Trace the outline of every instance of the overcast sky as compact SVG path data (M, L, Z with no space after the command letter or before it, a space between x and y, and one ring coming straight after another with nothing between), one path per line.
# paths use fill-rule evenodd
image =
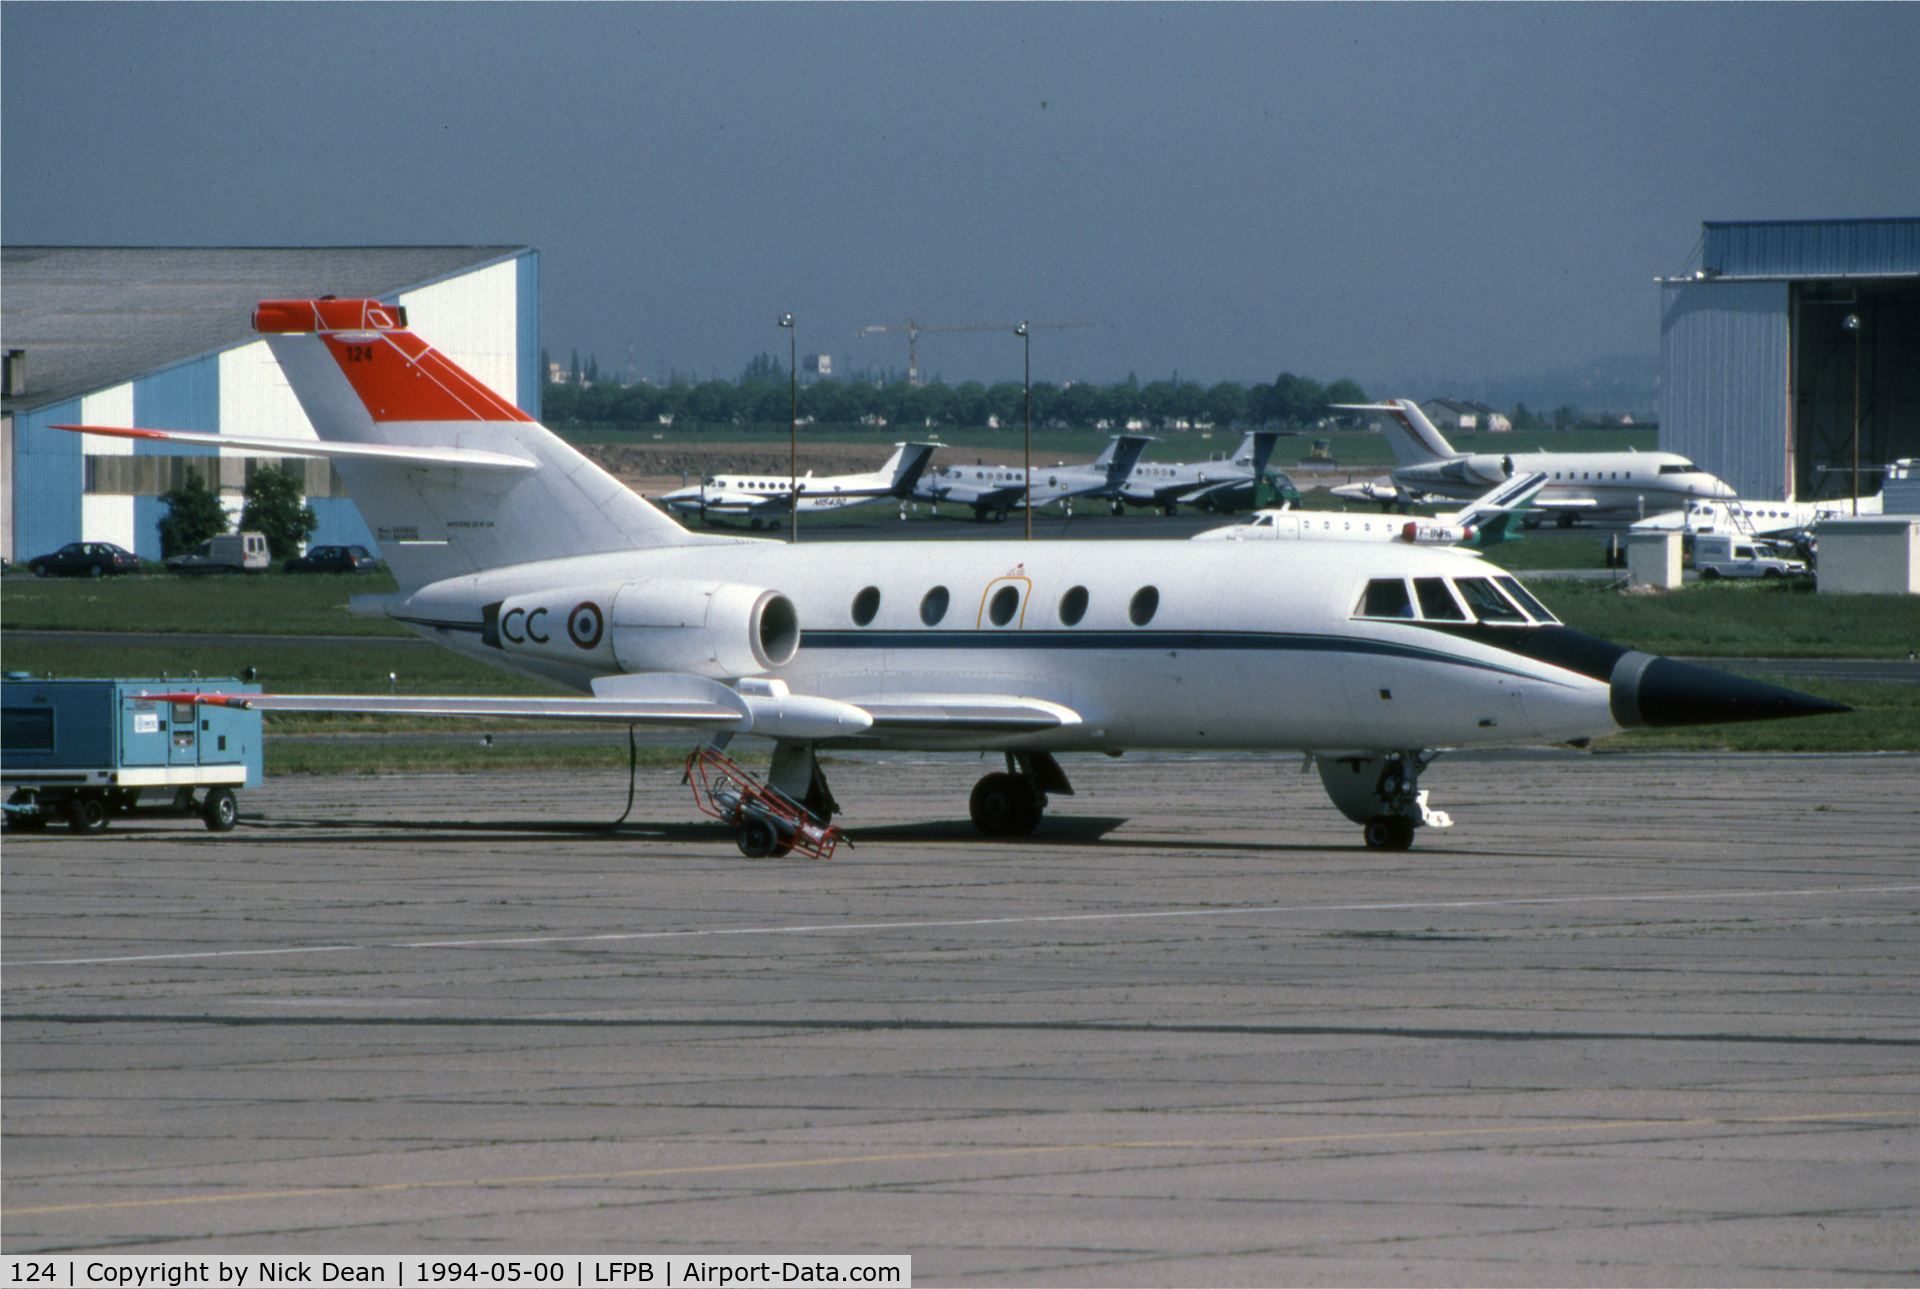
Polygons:
M557 355L596 353L604 366L734 377L756 352L786 350L776 315L794 312L802 351L905 367L905 339L856 336L865 324L1087 321L1090 327L1034 333L1035 379L1269 381L1283 368L1320 379L1520 373L1658 349L1656 276L1682 270L1706 220L1915 216L1920 203L1920 4L1772 5L537 4L82 4L9 1L0 12L0 231L9 244L207 245L529 244L540 248L542 342ZM950 380L1020 378L1019 342L1008 334L924 336L921 366Z

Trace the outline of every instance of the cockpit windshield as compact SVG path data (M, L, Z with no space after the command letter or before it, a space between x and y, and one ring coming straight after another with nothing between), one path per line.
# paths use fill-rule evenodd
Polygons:
M1512 576L1447 578L1376 578L1369 581L1360 596L1353 616L1362 618L1407 621L1465 623L1476 620L1484 624L1521 626L1558 623L1553 614Z

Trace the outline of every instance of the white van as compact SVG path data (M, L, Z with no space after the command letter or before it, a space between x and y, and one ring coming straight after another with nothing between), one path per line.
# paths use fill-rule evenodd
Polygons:
M1702 580L1716 580L1720 578L1763 578L1802 577L1810 575L1811 569L1802 560L1781 555L1768 542L1732 535L1703 535L1694 538L1694 566Z
M231 571L260 571L271 567L271 554L266 537L257 531L215 536L197 547L192 552L167 559L165 565L169 571L188 573Z

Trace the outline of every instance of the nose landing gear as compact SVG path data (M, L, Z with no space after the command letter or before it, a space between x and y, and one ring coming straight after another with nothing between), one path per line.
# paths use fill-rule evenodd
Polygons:
M1371 756L1316 757L1324 787L1335 806L1352 821L1362 826L1364 842L1369 849L1404 850L1411 847L1417 827L1443 828L1453 826L1448 814L1428 808L1428 792L1418 788L1418 778L1436 754L1415 749L1382 753Z

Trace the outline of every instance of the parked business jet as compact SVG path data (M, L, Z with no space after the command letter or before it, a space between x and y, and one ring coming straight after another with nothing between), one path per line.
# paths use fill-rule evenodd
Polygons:
M1113 510L1120 514L1121 503L1161 509L1167 515L1175 514L1179 504L1188 504L1211 510L1228 511L1252 502L1254 491L1263 476L1279 436L1276 431L1252 431L1232 454L1203 462L1183 463L1139 462L1127 476ZM1284 490L1292 491L1290 481Z
M1384 543L1298 544L1140 541L788 543L686 530L408 331L403 311L371 299L265 301L254 314L320 442L124 428L93 433L331 458L376 536L400 589L352 600L354 613L386 616L451 649L578 695L544 698L365 695L236 695L217 700L275 710L554 717L773 738L772 784L824 816L835 808L814 754L822 746L1001 751L1007 764L974 786L969 811L982 832L1014 836L1033 830L1050 795L1072 793L1059 755L1143 748L1298 750L1313 753L1329 796L1374 847L1405 849L1418 827L1448 824L1418 783L1438 749L1580 742L1627 729L1843 712L1841 705L1569 631L1515 579L1456 548Z
M1391 473L1393 489L1373 484L1370 498L1387 506L1403 501L1417 502L1433 497L1468 499L1519 471L1542 471L1550 476L1534 508L1555 518L1560 527L1570 526L1577 518L1640 518L1681 508L1693 501L1733 499L1734 489L1679 455L1662 452L1549 452L1468 454L1455 451L1412 400L1396 399L1382 404L1337 405L1345 409L1384 414L1383 429L1398 463Z
M912 494L938 443L899 443L891 457L875 471L815 478L811 471L797 480L789 476L720 475L703 480L701 484L666 493L657 500L676 514L705 518L746 518L753 529L786 516L796 507L801 514L833 510L891 498L903 501Z
M934 503L951 502L972 508L976 520L1004 519L1009 511L1027 505L1027 477L1024 468L978 464L971 466L948 466L921 478L914 495ZM1086 465L1059 464L1033 470L1032 503L1035 508L1055 502L1064 502L1070 514L1073 499L1088 496L1112 498L1125 480L1151 437L1125 434L1114 436L1095 461Z
M1434 544L1486 548L1506 541L1512 527L1544 485L1545 473L1532 472L1509 479L1459 511L1437 514L1428 520L1287 509L1262 509L1243 522L1197 533L1191 540L1307 540L1396 541L1412 544Z

